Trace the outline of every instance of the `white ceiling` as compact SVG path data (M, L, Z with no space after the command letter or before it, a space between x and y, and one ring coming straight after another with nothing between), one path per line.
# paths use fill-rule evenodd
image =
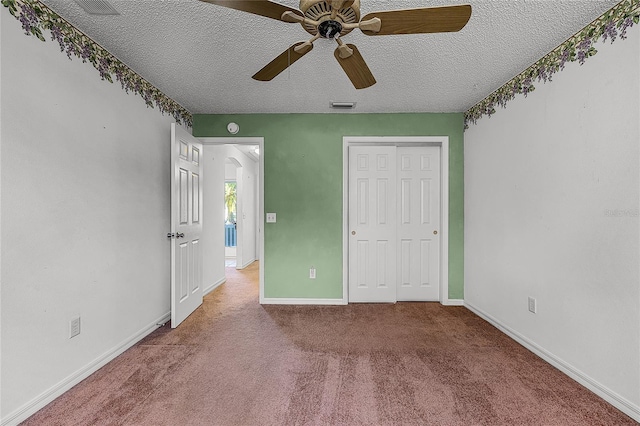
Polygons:
M257 153L256 150L260 147L257 145L251 145L235 144L234 147L243 153L251 160L255 162L259 162L259 150Z
M617 3L617 0L361 0L361 16L373 11L461 4L472 4L472 17L464 29L454 33L369 37L356 30L344 37L345 42L356 44L378 81L372 88L355 90L333 56L335 41L319 39L312 51L269 83L255 81L250 77L295 42L308 40L309 34L298 24L287 23L195 0L110 0L121 15L105 16L88 15L72 0L42 0L50 7L96 41L169 96L193 113L255 113L334 112L329 107L330 101L357 101L355 112L459 112L465 111ZM298 8L298 0L279 0L281 4Z

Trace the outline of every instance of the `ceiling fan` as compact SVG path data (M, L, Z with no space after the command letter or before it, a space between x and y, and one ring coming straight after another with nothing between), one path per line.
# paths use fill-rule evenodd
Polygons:
M402 34L415 34L460 31L471 17L471 5L465 5L406 9L372 12L360 19L360 0L300 0L300 11L268 0L200 0L206 2L290 23L300 23L312 36L311 40L295 43L255 74L252 78L261 81L270 81L313 49L313 43L320 38L336 40L338 46L333 54L356 89L364 89L377 83L365 61L355 45L344 43L341 38L358 27L364 34L372 36Z

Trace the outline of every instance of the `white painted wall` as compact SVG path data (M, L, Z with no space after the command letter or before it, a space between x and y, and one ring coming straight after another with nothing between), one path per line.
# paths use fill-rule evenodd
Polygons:
M224 191L226 150L225 146L204 145L203 182L203 289L206 294L225 281L225 257L224 234Z
M227 162L226 164L225 162L225 180L232 181L237 180L236 169L237 171L238 166L235 164L231 162Z
M596 45L599 53L581 66L576 63L569 64L547 84L541 84L526 98L520 96L490 118L483 118L465 132L465 303L584 378L592 380L592 385L640 421L640 276L639 191L640 90L639 85L640 29L632 28L628 40ZM538 314L528 313L527 296L536 297L538 304Z
M236 179L238 183L238 192L239 196L237 207L238 239L242 238L242 249L237 251L237 264L239 268L245 266L256 260L257 249L256 224L258 218L258 207L257 203L259 167L257 163L231 145L204 145L204 196L203 245L204 267L203 273L205 293L210 291L225 280L224 260L225 256L224 237L224 185L225 179ZM226 158L234 158L241 167L232 166L225 164Z
M63 390L98 364L154 329L157 321L166 317L170 309L170 247L166 235L170 227L170 124L173 120L146 106L140 97L124 93L119 85L101 81L96 70L78 60L69 61L54 42L43 42L23 34L19 23L2 6L1 17L1 198L1 291L2 364L1 368L2 422L14 422ZM68 339L69 321L74 315L81 315L81 335Z
M242 166L237 177L239 183L238 224L238 238L241 238L241 249L237 254L237 264L238 268L244 268L256 260L257 247L256 244L257 239L256 237L257 229L256 227L258 206L256 202L258 189L258 164L243 154L241 158L235 157L241 162ZM233 149L239 152L235 147Z

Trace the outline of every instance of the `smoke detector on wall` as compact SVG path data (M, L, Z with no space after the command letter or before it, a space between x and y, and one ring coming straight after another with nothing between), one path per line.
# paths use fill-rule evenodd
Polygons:
M108 1L104 0L74 0L87 14L94 15L118 15L120 14Z
M227 126L227 131L231 134L237 134L239 130L239 126L238 124L234 122L230 122Z

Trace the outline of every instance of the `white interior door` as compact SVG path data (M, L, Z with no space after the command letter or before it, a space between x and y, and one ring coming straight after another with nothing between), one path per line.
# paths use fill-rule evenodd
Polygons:
M396 152L398 181L397 188L398 198L398 241L397 260L398 268L397 301L438 301L440 297L440 152L440 146L422 146L420 147L398 147Z
M392 146L370 147L349 147L349 302L396 302L396 148Z
M171 127L172 150L171 231L169 235L172 239L171 256L172 271L171 290L171 325L174 329L191 314L196 308L202 304L203 297L202 286L202 246L201 242L202 226L202 145L188 133L174 123Z

